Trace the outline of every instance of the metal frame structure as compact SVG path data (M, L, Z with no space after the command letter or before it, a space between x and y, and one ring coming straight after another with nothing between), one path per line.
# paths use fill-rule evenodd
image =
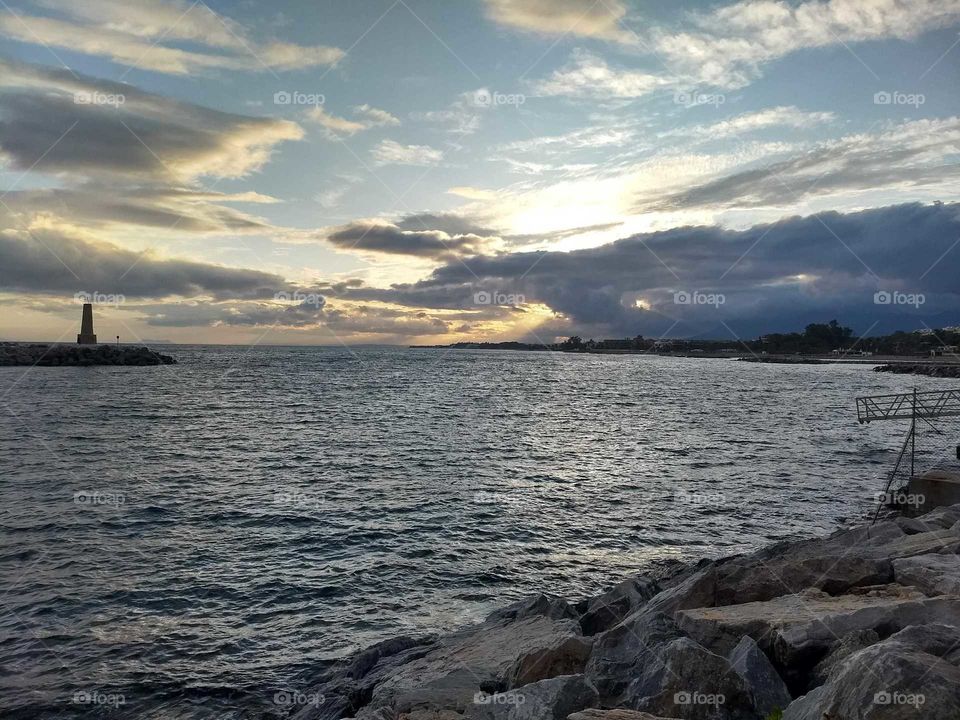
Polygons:
M860 397L856 398L858 422L862 424L874 421L906 419L910 419L910 427L902 446L895 465L889 476L884 490L883 497L889 497L890 488L897 475L909 446L910 449L910 478L915 474L917 419L923 420L939 433L929 420L936 418L960 416L960 389L920 392L915 389L909 393L905 393ZM873 524L877 520L883 501L882 497L874 515Z

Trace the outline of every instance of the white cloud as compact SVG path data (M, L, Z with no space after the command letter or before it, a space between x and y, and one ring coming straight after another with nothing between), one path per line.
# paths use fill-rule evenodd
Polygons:
M355 113L365 118L365 121L368 127L379 126L397 126L401 124L399 119L388 112L384 110L373 107L368 104L364 104L352 108Z
M401 124L398 119L386 111L365 104L353 107L353 112L360 116L360 120L352 120L332 115L320 107L314 107L306 113L309 119L324 127L333 138L340 135L352 135L358 132L379 126L392 126Z
M49 46L108 58L116 63L169 74L184 74L211 69L246 70L261 71L266 68L288 70L335 64L345 54L340 49L323 46L304 46L283 42L260 43L248 37L237 23L214 14L205 3L188 5L176 0L133 2L114 0L86 0L82 3L45 0L44 7L66 15L68 19L54 17L7 13L0 16L0 34L25 43L42 43ZM217 50L217 52L200 52L174 47L170 42L188 42Z
M718 8L708 13L694 13L691 18L699 30L675 33L662 30L654 33L654 48L675 74L719 87L735 88L744 86L760 76L762 65L801 49L890 38L912 39L929 30L950 25L960 19L960 3L954 0L811 0L795 5L775 0L750 0Z
M553 72L550 76L535 83L534 90L538 95L553 96L583 97L597 99L630 99L640 97L665 84L667 80L647 72L611 68L603 59L579 48L573 54L567 65Z
M602 0L598 2L579 0L486 0L487 15L497 23L525 31L548 35L574 35L627 43L635 41L635 36L620 24L626 13L626 8L622 0Z
M664 133L661 137L674 136L690 136L711 139L727 138L773 127L788 127L798 129L806 129L835 121L837 116L831 112L804 112L793 106L780 106L748 113L708 125L699 125L678 129Z
M443 155L442 151L428 146L420 145L403 145L392 140L387 139L382 141L373 149L372 154L376 165L386 165L393 164L426 166L438 164L442 159Z

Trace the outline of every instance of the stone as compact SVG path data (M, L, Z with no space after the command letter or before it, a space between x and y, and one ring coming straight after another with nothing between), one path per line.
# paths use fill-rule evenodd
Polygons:
M958 656L950 654L949 648L960 646L960 628L944 625L927 625L906 628L888 638L852 654L835 669L825 684L793 702L784 712L783 720L821 720L826 717L847 720L906 720L913 718L928 720L955 720L960 717L960 670L957 666Z
M628 687L652 659L658 648L684 636L675 622L668 614L645 612L635 615L623 623L595 638L592 652L586 667L586 675L598 691L603 704L609 706L622 705Z
M960 536L948 529L943 529L917 534L904 536L883 546L882 551L890 560L943 551L953 552L960 541Z
M591 598L584 603L580 618L580 625L585 635L594 635L610 629L641 608L661 590L654 581L642 576L638 576L627 580L598 596Z
M568 715L596 704L598 698L596 690L587 682L582 674L560 676L540 681L500 693L476 693L472 704L462 716L468 720L566 720Z
M892 582L892 568L883 548L905 537L903 530L894 522L884 522L874 526L842 531L827 538L791 543L779 543L751 554L719 562L716 571L715 604L719 606L761 601L815 587L831 594L841 594L852 587Z
M578 622L570 619L555 619L545 616L524 616L518 620L498 618L450 634L439 639L430 651L406 663L382 679L373 691L370 701L370 708L389 707L399 713L410 712L416 709L445 708L462 712L471 704L476 691L492 692L515 687L558 675L582 673L590 653L591 642L582 637Z
M915 519L922 524L932 530L941 529L949 529L960 520L960 504L950 506L938 507Z
M792 699L785 684L767 657L751 637L744 636L728 657L731 667L744 679L754 698L754 704L761 716L766 717L777 709L783 710L788 706Z
M616 709L603 709L591 708L569 715L567 720L669 720L671 719L652 715L648 713L620 708Z
M932 528L928 525L917 518L912 518L904 516L897 516L894 521L906 534L911 535L930 531L932 529L940 529L938 528Z
M624 699L624 706L662 716L699 720L757 720L758 716L749 687L743 677L733 670L726 659L709 651L689 638L679 638L652 650L650 661L644 664L641 674L628 686Z
M856 630L846 634L833 646L827 655L813 669L810 683L812 687L823 684L836 667L852 654L880 641L880 637L876 631L870 630Z
M532 617L545 617L553 619L577 619L579 615L576 609L563 598L540 593L522 599L504 608L495 611L487 617L486 622L511 621L520 620Z
M960 595L960 556L953 554L944 554L932 553L893 560L895 580L902 585L912 586L929 596L944 595Z
M733 606L685 610L677 613L676 618L681 630L715 653L728 654L744 635L749 635L772 660L793 692L803 689L809 670L831 650L838 638L857 630L895 631L913 624L943 621L951 623L960 618L960 597L927 598L922 593L897 585L866 589L861 593L834 597L813 589L800 594L784 596L773 600Z

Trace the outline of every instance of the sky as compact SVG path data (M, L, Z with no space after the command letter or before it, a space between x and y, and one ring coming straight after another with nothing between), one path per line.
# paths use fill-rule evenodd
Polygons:
M836 318L860 335L960 325L960 0L870 0L699 2L636 0L241 0L0 0L0 340L74 340L82 302L92 301L100 341L265 344L440 344L465 340L553 342L568 336L744 339Z

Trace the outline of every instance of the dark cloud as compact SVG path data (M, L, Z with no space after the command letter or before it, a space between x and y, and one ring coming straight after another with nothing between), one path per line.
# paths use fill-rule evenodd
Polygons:
M287 285L282 277L251 269L230 268L207 263L173 259L161 259L146 253L141 254L106 243L98 243L67 236L57 231L35 227L31 230L8 230L0 233L0 289L17 291L73 294L81 291L120 294L132 297L154 297L207 295L217 298L259 297L270 296Z
M475 255L481 252L490 239L474 234L449 234L441 230L405 230L394 224L371 221L358 221L339 228L328 235L326 239L335 246L342 249L374 252L383 254L400 255L437 259L449 258L465 255Z
M295 123L268 118L257 118L222 112L144 92L130 85L79 76L66 72L0 60L0 152L16 168L27 170L40 161L36 171L62 172L99 177L116 175L179 179L203 176L238 177L262 166L275 143L302 137L302 131Z
M402 231L418 231L431 230L440 231L452 236L457 235L474 235L482 237L490 237L499 236L499 232L491 228L485 227L461 216L450 213L419 213L408 215L395 222L396 226Z
M608 245L571 252L518 253L476 257L443 265L423 281L380 289L357 288L350 294L418 307L465 308L475 304L474 294L480 290L507 295L522 295L527 302L541 302L579 326L620 335L633 333L658 334L679 323L673 334L709 331L715 337L727 334L726 325L743 335L780 330L820 318L838 317L864 331L876 322L875 331L932 324L957 324L960 319L960 290L955 277L960 254L960 204L910 204L846 214L831 212L808 217L795 217L741 231L709 227L685 227L630 237ZM874 304L874 293L882 290L925 294L922 307ZM718 306L677 304L674 292L723 293L725 302Z

